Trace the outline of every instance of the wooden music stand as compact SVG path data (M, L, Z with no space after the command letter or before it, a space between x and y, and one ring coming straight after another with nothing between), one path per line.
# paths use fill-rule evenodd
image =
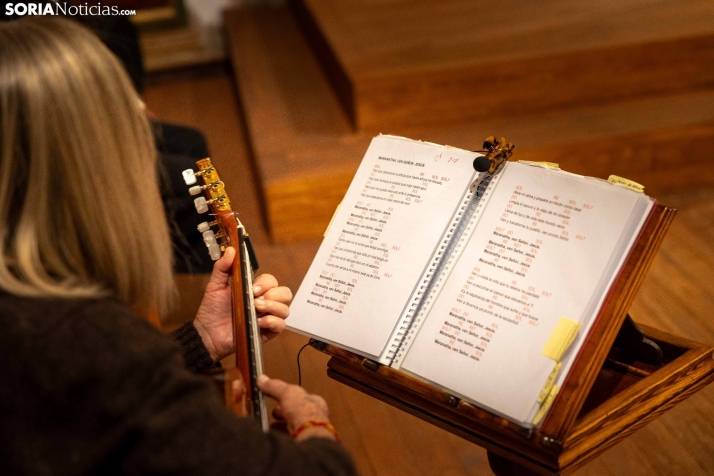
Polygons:
M704 387L714 380L714 348L648 327L634 325L627 312L676 211L659 204L644 227L574 364L541 428L525 429L512 422L451 395L444 391L398 371L337 347L312 339L311 345L332 357L328 363L328 376L477 444L488 451L489 464L496 475L563 475L571 473L623 438Z

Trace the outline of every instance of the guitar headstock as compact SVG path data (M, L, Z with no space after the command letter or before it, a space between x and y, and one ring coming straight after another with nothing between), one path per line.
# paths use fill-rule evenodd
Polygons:
M212 164L210 158L206 158L197 162L198 172L188 169L183 172L183 176L187 185L192 185L189 189L190 195L199 195L203 192L204 196L198 196L194 201L195 206L198 213L205 213L210 210L216 220L203 222L197 226L202 235L210 256L214 261L220 258L226 246L237 243L237 230L241 226L237 220L224 186L215 168ZM203 185L196 185L198 176L202 179ZM218 225L218 232L214 232L210 227Z

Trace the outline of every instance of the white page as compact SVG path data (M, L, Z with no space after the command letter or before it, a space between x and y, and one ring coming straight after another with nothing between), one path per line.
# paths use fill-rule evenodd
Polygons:
M414 288L475 173L472 164L475 153L391 136L379 136L374 138L362 162L310 268L291 305L291 315L287 322L289 328L353 350L365 355L376 357L381 353Z
M600 285L604 289L609 289L614 283L619 274L614 270L620 270L628 256L628 252L634 246L640 231L648 219L652 208L656 205L656 201L644 195L639 195L640 202L632 213L640 218L631 220L632 231L629 235L624 234L618 246L623 252L618 256L614 256L609 265L611 270L609 274L604 275ZM555 383L560 387L568 375L577 355L574 351L582 346L596 320L596 318L608 294L604 293L600 296L595 296L593 300L590 304L593 310L591 319L584 323L572 346L565 352L562 360L563 364Z
M562 315L585 324L593 315L592 296L641 195L599 181L515 163L508 165L475 231L444 285L405 359L401 368L519 422L525 422L546 379L556 362L540 353Z

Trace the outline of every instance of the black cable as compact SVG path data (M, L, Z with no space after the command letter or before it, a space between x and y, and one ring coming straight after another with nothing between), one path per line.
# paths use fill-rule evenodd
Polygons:
M301 371L300 360L300 356L303 350L311 344L309 342L302 346L297 355L298 378L298 385L301 386Z

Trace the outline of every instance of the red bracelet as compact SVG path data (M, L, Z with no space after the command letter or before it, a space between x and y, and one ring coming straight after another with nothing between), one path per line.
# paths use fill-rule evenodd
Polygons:
M300 433L309 428L316 427L322 427L330 431L338 442L342 442L338 432L332 424L326 421L319 421L311 420L306 422L301 425L290 435L293 439L297 437Z

